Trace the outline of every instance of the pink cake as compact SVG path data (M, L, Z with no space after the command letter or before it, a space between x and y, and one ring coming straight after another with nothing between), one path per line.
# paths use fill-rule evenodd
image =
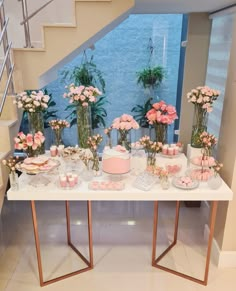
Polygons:
M112 174L121 174L128 173L130 170L130 155L128 151L124 149L124 150L120 147L118 148L114 148L110 149L110 148L104 150L103 154L102 163L102 170L107 173Z

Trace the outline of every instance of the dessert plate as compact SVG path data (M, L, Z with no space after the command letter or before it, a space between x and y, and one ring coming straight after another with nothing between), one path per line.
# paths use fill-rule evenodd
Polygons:
M172 182L173 186L175 186L177 188L185 190L190 190L195 189L199 186L199 182L195 180L192 181L192 185L191 186L187 186L180 184L180 181L182 177L177 177L173 179Z

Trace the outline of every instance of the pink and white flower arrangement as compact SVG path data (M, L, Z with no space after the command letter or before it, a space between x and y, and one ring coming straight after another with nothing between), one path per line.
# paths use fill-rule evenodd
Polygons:
M15 172L16 168L16 164L19 162L19 158L18 156L14 157L10 156L12 157L9 157L9 159L5 160L6 159L2 160L2 164L8 167L8 168L10 172L10 173Z
M112 127L113 129L122 130L128 131L132 129L138 129L139 127L139 125L131 115L127 114L123 114L122 116L118 117L113 120Z
M200 136L200 143L201 143L203 148L204 148L206 152L207 150L207 155L210 155L213 148L217 143L217 139L214 135L204 131Z
M23 150L27 152L30 152L35 151L40 148L43 144L45 140L45 138L41 131L36 132L34 135L29 133L30 134L25 135L23 132L19 132L17 136L17 137L14 138L15 144L15 149L19 150Z
M155 103L152 105L152 109L151 109L147 112L146 116L148 120L149 124L153 125L154 124L165 124L169 125L173 123L175 119L178 119L176 108L172 105L170 105L166 104L162 99L162 101Z
M90 137L89 137L87 142L88 146L88 147L92 152L95 151L97 152L98 145L101 143L103 139L101 135L98 134Z
M48 103L50 99L50 96L43 93L43 91L39 90L41 91L35 92L37 91L33 91L29 94L26 92L19 93L16 97L16 99L14 102L17 106L18 108L22 108L23 110L31 113L35 112L39 112L43 111L48 108Z
M213 166L209 168L213 169L215 177L216 176L217 176L222 168L223 166L224 165L216 160L215 161L215 162Z
M64 93L63 97L69 99L69 103L74 103L79 104L85 107L89 106L92 102L93 103L97 101L97 96L102 95L102 94L99 90L99 89L92 86L86 87L82 85L80 86L76 86L72 83L67 87L69 91L68 93Z
M154 166L156 161L156 154L162 150L162 148L163 144L159 142L153 141L151 140L149 136L144 136L139 140L140 144L143 148L147 154L147 165Z
M70 127L70 123L68 121L64 120L59 120L60 119L56 120L53 120L49 121L49 123L50 127L54 130L58 130Z
M195 89L192 89L187 95L188 102L190 102L201 107L201 108L207 110L205 111L210 112L213 110L212 107L213 102L217 99L220 94L220 91L213 89L207 86L200 86Z

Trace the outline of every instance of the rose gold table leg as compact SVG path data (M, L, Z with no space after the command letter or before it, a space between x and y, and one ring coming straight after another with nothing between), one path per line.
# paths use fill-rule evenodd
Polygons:
M175 228L174 235L174 239L172 243L157 259L153 258L154 262L152 265L155 267L173 274L181 277L195 282L203 285L207 285L209 269L211 250L213 237L214 235L214 230L216 215L218 202L213 200L212 204L212 208L210 222L210 230L208 242L207 251L205 270L204 280L201 280L197 278L188 275L171 269L163 266L159 264L157 264L169 251L176 243L177 241L178 224L179 216L179 202L177 202L176 207ZM155 205L154 208L154 225L153 229L157 228L157 219L156 222L156 227L155 226ZM156 238L154 239L153 237L153 250L154 248L154 243L156 243ZM156 230L155 231L155 236L156 234ZM154 238L154 234L153 232L153 236ZM155 247L156 249L156 244Z
M88 230L89 246L89 254L90 262L90 266L92 269L94 265L93 264L93 248L92 231L92 210L91 201L87 201L87 209L88 225Z
M69 203L70 202L66 201L66 211L67 233L67 240L68 244L78 255L86 264L88 267L63 275L47 281L43 281L43 274L41 257L40 250L40 245L38 232L37 219L36 213L35 202L31 200L32 217L34 230L35 242L37 256L38 266L39 276L40 282L40 286L45 286L70 277L78 274L92 269L93 260L92 243L92 228L91 223L92 225L91 212L91 203L89 200L88 203L90 206L89 211L87 215L88 215L89 227L88 225L89 231L88 235L89 237L89 249L90 261L87 260L76 248L72 243L71 241L70 222L70 218Z
M43 286L43 280L42 263L41 259L40 244L38 232L37 219L36 212L35 203L36 202L32 201L31 202L32 218L34 231L35 243L37 258L38 266L39 278L40 282L40 286Z

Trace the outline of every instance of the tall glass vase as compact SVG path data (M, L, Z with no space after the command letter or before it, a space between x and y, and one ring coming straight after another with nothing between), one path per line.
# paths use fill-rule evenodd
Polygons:
M208 115L207 110L202 108L202 105L195 104L194 111L194 117L192 130L191 141L191 146L195 148L201 148L202 146L201 142L200 141L200 135L205 131L207 131L207 119Z
M53 130L54 132L55 141L55 145L58 146L61 144L62 144L62 139L61 135L62 135L63 128L59 128L61 129L55 129Z
M78 138L78 143L81 148L88 148L87 139L92 135L91 114L91 109L89 106L85 106L79 105L77 108L77 120Z
M155 131L156 139L157 142L161 142L162 144L166 144L167 142L167 126L168 126L167 124L159 123L155 123L154 126Z
M43 112L28 112L29 131L29 132L34 135L36 132L41 131L44 135L44 123ZM43 142L43 145L39 148L37 150L39 155L40 154L44 154L45 152L45 146Z
M117 144L122 146L126 148L126 150L130 151L131 149L131 143L130 136L130 132L126 130L120 130L122 129L118 130L118 135Z
M156 153L154 152L155 153L151 152L148 152L147 157L147 167L151 166L155 166L156 164Z

